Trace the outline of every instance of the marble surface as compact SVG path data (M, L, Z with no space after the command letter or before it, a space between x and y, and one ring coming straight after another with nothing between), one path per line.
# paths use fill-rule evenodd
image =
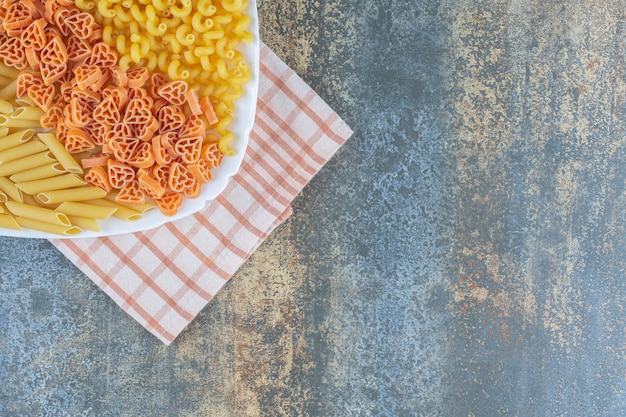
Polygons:
M356 133L294 201L294 215L276 230L213 301L171 346L165 347L131 319L45 241L0 238L0 416L617 416L626 414L626 347L625 144L626 83L624 78L625 8L623 0L538 1L258 0L262 39L344 118Z

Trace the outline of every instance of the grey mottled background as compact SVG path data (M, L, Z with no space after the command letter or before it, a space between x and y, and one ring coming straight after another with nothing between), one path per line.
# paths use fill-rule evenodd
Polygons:
M626 416L625 159L626 84L624 78L626 31L624 0L521 1L259 0L262 38L349 123L356 133L294 202L294 215L274 233L172 346L165 347L128 317L45 241L0 238L0 416Z

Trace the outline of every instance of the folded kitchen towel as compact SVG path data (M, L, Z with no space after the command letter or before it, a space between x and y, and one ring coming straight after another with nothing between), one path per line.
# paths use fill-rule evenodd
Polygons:
M230 181L223 193L196 214L147 231L110 237L69 240L55 239L50 241L123 309L167 345L175 339L277 226L291 215L291 201L351 135L352 131L329 106L263 43L260 52L260 72L256 119L240 170Z

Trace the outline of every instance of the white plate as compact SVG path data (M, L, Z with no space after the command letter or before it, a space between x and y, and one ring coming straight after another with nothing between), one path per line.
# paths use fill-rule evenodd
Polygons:
M208 201L215 199L225 188L229 180L239 169L248 144L249 137L255 118L259 73L259 38L256 0L249 0L249 6L246 14L251 17L251 26L248 30L254 35L254 41L249 44L242 43L241 49L245 56L253 74L252 80L245 85L244 96L237 101L233 121L230 128L237 138L230 145L237 153L231 157L224 157L221 165L212 171L213 179L208 183L204 184L202 194L196 199L186 199L175 216L165 216L156 208L146 213L142 219L130 222L114 218L99 221L101 232L83 230L80 234L69 236L64 236L27 229L17 230L0 228L0 236L6 236L32 238L58 238L71 239L109 236L148 230L193 214L203 209Z

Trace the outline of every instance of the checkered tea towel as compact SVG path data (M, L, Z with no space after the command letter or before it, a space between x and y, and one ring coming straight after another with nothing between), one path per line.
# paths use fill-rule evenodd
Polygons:
M50 241L123 309L167 345L175 339L277 226L291 215L291 201L351 135L352 131L330 107L263 43L260 52L260 72L256 119L240 170L230 181L226 189L201 212L148 231L110 237L69 240L55 239Z

